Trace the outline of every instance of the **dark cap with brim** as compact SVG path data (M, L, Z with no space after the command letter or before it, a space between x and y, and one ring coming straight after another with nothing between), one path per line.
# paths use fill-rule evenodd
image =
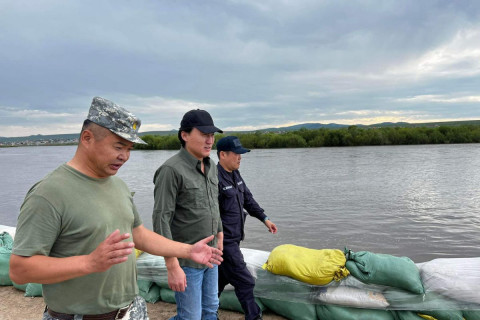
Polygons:
M247 149L242 146L240 140L235 136L227 136L222 138L218 141L216 145L217 151L231 151L237 154L243 154L251 151L249 150L251 149Z
M134 143L147 144L138 135L138 131L142 122L137 117L125 109L106 99L99 97L94 97L88 114L87 119L107 129L124 139Z
M196 128L203 133L209 134L216 132L223 133L223 131L215 126L212 118L208 112L204 110L197 109L195 110L191 110L186 113L183 117L181 121L180 127L180 131L192 128Z

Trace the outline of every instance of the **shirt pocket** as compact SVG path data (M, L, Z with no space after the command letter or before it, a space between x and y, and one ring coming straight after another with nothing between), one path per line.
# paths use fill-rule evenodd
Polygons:
M185 188L184 193L182 199L182 206L189 208L202 208L207 206L207 202L205 188L203 188L201 184L197 182L193 181L187 181L185 184Z

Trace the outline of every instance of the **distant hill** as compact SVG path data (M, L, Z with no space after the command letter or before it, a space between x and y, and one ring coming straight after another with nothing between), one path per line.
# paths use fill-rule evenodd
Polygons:
M480 120L469 120L465 121L432 122L425 123L387 122L369 125L359 124L355 126L366 128L385 127L427 127L448 126L471 125L480 125ZM73 134L41 135L35 135L19 137L0 137L0 143L16 143L28 141L32 142L39 141L72 141L78 138L79 134L75 133ZM317 123L304 123L286 127L268 128L264 129L247 131L234 131L244 133L257 131L262 132L296 131L302 128L309 129L317 129L321 128L334 129L349 127L350 125L331 123L327 124ZM139 136L150 135L169 135L176 134L177 130L173 129L168 131L155 131L141 132Z

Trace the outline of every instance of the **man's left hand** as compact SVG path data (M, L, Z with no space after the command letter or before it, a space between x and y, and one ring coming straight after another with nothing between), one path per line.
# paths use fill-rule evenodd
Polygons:
M270 233L274 234L278 233L276 232L278 231L276 226L275 223L274 223L269 220L267 220L264 222L268 229Z

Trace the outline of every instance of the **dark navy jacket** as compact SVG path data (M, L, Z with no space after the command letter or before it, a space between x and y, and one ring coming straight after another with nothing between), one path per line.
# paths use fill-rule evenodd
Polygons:
M217 164L218 170L219 203L221 219L223 224L224 242L239 242L244 239L244 226L246 215L244 209L251 215L263 222L266 217L263 210L255 200L252 194L246 185L237 169L231 173L227 172L220 164Z

